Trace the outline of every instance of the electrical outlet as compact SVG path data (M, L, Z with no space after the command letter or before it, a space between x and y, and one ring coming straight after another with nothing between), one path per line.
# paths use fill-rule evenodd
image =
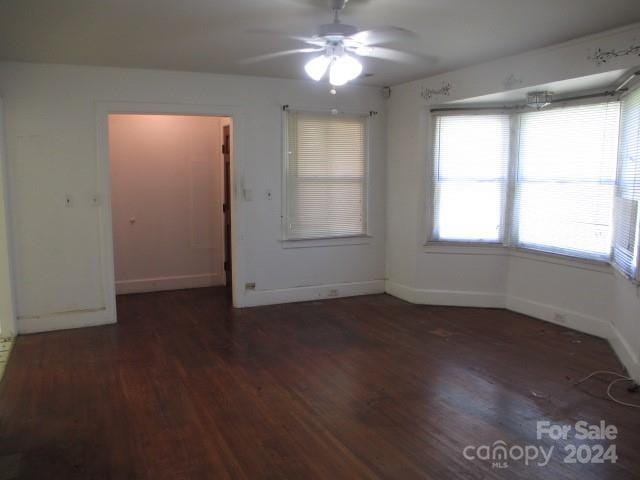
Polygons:
M248 282L250 283L245 283L245 290L255 290L256 286L255 282Z
M330 289L328 293L328 297L338 297L339 293L338 289Z

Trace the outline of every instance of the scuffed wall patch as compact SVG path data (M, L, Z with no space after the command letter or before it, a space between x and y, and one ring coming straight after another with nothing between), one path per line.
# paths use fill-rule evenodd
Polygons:
M504 79L501 83L504 90L512 90L522 85L523 84L523 80L512 73L505 77Z

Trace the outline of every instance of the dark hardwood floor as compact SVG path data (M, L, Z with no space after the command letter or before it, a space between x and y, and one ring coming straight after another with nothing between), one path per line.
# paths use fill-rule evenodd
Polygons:
M573 382L596 369L622 369L607 342L505 310L417 306L383 295L233 310L223 289L194 290L118 297L119 325L19 336L0 387L0 478L57 479L61 478L122 479L314 478L473 479L489 478L614 479L640 478L640 415L637 410L614 404L605 398L606 381L596 378L576 388ZM617 464L564 464L564 446L576 440L536 440L536 420L548 420L558 424L597 423L602 419L618 427ZM464 459L464 446L493 445L498 439L512 445L556 446L549 465L541 467L510 459L507 469L493 468L490 461ZM640 401L621 386L614 391L626 400Z

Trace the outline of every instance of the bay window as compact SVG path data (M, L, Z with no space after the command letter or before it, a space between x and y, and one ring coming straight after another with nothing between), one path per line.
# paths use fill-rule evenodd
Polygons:
M639 224L638 203L640 199L640 89L636 89L618 101L601 101L597 103L554 106L538 111L458 111L434 112L432 218L430 240L491 243L584 258L612 261L626 275L637 278Z

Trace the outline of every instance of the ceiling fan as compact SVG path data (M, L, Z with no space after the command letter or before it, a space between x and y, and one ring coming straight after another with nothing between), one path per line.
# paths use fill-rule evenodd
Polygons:
M390 26L364 30L360 30L357 26L341 23L339 15L344 8L349 0L329 0L329 5L332 11L333 19L331 23L320 25L314 35L309 37L289 35L271 31L256 30L252 32L282 36L304 42L309 47L271 53L245 59L240 63L252 63L264 61L283 56L302 53L320 53L305 64L305 70L308 76L318 82L329 72L329 83L334 86L341 86L358 77L362 72L362 65L357 57L370 57L413 64L425 62L425 57L380 46L379 45L395 41L417 38L417 34L403 28Z

